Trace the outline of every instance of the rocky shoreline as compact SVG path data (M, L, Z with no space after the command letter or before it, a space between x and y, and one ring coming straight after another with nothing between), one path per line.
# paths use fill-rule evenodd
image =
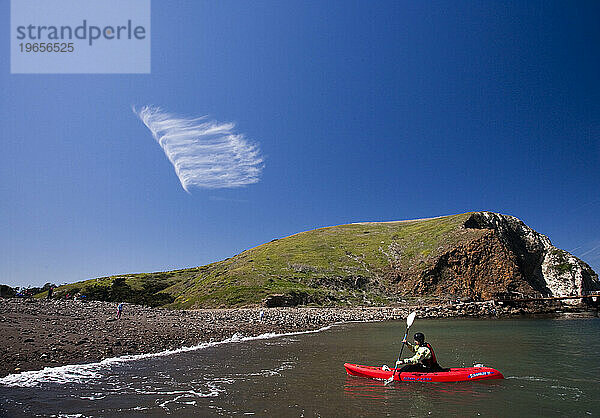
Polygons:
M393 307L322 308L318 307L284 308L256 308L197 310L171 310L126 304L121 318L116 320L116 304L107 302L33 299L0 299L0 332L2 336L0 347L0 377L13 373L71 364L95 362L107 358L130 354L151 353L230 338L234 335L252 336L268 333L281 333L314 330L339 322L360 321L398 320L406 317L410 311L417 310L419 318L476 317L501 317L526 314L555 314L562 311L585 311L585 308L566 307L552 303L522 306L502 306L491 301L481 302L432 304L424 301ZM260 318L260 311L264 311L264 319Z

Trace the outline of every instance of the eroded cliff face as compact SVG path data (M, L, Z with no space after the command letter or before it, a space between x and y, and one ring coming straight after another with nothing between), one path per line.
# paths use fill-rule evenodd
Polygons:
M586 263L565 251L552 247L546 253L541 268L544 279L551 290L553 295L560 296L580 295L588 291L600 290L600 285L598 281L598 276Z
M553 246L548 237L535 231L515 217L489 212L478 212L471 215L463 225L465 237L470 237L458 245L444 252L419 274L402 281L398 288L404 294L469 296L475 298L488 299L504 294L517 295L570 296L581 295L590 290L600 290L597 274L583 261L568 253ZM580 303L577 299L571 303Z

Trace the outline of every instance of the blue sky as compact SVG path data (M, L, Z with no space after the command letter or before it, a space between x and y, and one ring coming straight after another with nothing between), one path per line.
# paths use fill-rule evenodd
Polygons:
M20 285L69 282L118 273L159 271L195 266L223 259L266 241L316 227L361 221L398 220L488 210L514 215L600 271L600 96L599 3L595 2L364 2L190 1L170 2L152 1L152 73L145 75L10 75L9 42L1 42L0 121L4 138L0 163L0 283ZM182 118L204 116L218 124L236 123L232 131L258 147L264 160L258 180L242 187L209 189L192 185L186 194L168 158L131 107L156 106ZM0 6L8 37L9 1L2 0Z

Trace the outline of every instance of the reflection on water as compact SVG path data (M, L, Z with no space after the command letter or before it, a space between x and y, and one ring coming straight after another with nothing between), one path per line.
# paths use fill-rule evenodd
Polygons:
M417 321L414 326L425 333L435 348L440 362L445 366L469 366L480 362L498 369L507 377L503 380L448 383L394 382L386 386L384 381L345 375L343 363L381 364L395 360L403 330L402 322L341 325L320 333L258 340L247 340L164 356L94 366L92 378L41 382L35 387L0 386L0 416L79 414L86 416L141 416L236 415L251 414L265 416L397 416L400 410L406 416L451 415L523 416L529 412L537 415L560 416L588 415L600 412L599 390L600 359L591 347L600 347L600 319L552 320L459 320Z
M394 381L387 385L384 380L371 379L353 376L347 376L344 387L344 392L347 397L355 399L373 399L384 400L392 397L397 400L400 399L412 399L424 396L428 402L439 400L438 401L461 403L460 399L467 397L473 399L485 399L493 390L493 386L498 386L503 385L501 381L460 382L452 383L398 382Z
M383 380L370 379L347 376L344 387L344 391L346 396L357 399L363 398L380 399L386 399L386 395L390 393L387 388Z

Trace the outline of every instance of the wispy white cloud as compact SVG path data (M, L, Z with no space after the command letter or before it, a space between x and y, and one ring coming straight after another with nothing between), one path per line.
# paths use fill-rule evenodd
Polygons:
M570 252L584 261L590 265L595 272L600 273L600 240L594 240L587 242L580 245L571 250Z
M600 243L596 241L594 245L594 243L589 243L586 249L585 246L583 252L580 253L581 257L589 256L591 258L596 258L596 259L600 258Z
M244 135L234 132L234 123L222 123L210 120L206 117L188 118L175 115L153 106L145 106L138 110L133 108L134 112L148 128L172 164L183 188L188 192L191 187L211 189L238 187L258 182L263 168L263 160L258 145L247 140Z

